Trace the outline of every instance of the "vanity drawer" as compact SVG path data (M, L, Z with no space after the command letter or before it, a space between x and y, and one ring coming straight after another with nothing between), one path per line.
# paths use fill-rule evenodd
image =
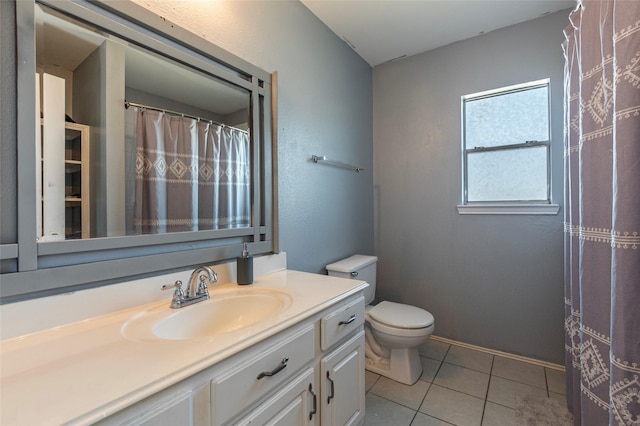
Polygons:
M358 329L364 322L364 315L365 311L364 302L364 297L360 297L354 301L337 309L331 313L323 317L321 321L321 347L323 351L327 350L335 344L343 339Z
M261 352L257 351L243 362L233 365L229 370L218 376L213 378L211 382L211 405L213 425L221 425L270 392L282 386L291 377L302 368L314 359L314 325L310 325L284 338L274 337L272 346Z

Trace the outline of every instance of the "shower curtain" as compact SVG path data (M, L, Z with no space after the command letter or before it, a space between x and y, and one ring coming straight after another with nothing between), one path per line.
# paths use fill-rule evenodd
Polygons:
M203 121L152 110L139 109L137 113L136 130L136 174L134 220L135 232L139 234L236 228L250 226L250 146L248 132Z
M577 425L640 425L640 1L600 0L583 0L570 17L570 24L565 31L565 272L565 331L567 402Z

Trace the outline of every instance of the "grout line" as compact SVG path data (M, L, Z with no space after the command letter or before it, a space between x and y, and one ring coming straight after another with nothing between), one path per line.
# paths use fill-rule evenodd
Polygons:
M490 402L495 405L515 411L515 408L509 406L496 402L487 400L486 402Z
M547 374L546 368L544 371L545 382L547 397L551 398L550 397L549 384Z
M427 385L427 389L416 410L417 413L424 402L428 393L431 388L433 384L432 382L425 382Z
M489 375L489 380L487 384L487 388L485 394L484 400L483 411L481 417L481 424L483 423L485 414L486 413L487 403L489 402L488 397L489 390L491 385L491 383L493 376L492 371L493 373L493 367L495 359L495 356L492 356L491 361L491 365Z
M484 418L486 410L487 404L487 399L485 398L482 410L480 421L481 426L484 421Z
M489 373L492 377L493 375L493 370L495 363L495 354L492 358L491 363L490 373Z
M424 413L420 412L424 415L430 418L436 419L437 420L441 422L447 424L445 425L457 426L454 424L449 422L442 419L426 413Z
M379 398L383 399L401 407L408 409L412 411L416 412L419 411L419 407L418 409L415 409L411 407L401 403L397 401L395 401L389 398L375 393L370 393L373 395ZM414 417L415 415L415 413L414 412Z
M483 407L480 421L483 422L488 402L514 411L514 408L488 400L488 395L493 377L500 377L501 379L534 387L535 386L492 374L495 363L495 356L499 356L525 362L536 365L555 370L563 370L562 366L528 358L488 349L435 336L430 336L436 341L469 349L494 355L491 360L491 365L489 374L489 380L485 394ZM473 395L471 395L456 389L452 389L442 385L435 384L435 380L442 368L451 347L450 345L445 352L442 359L434 359L422 354L420 356L440 363L431 382L424 381L427 385L427 391L417 409L412 408L393 400L377 394L373 393L376 397L386 400L397 405L414 411L413 417L410 424L415 421L418 413L434 418L446 423L443 419L439 419L427 413L422 413L420 409L430 391L432 390L434 385L443 387L443 388L479 399L483 399ZM548 397L550 397L549 383L546 370L545 371L545 389ZM377 379L371 387L366 393L370 393L376 383L383 375L378 375ZM454 364L450 364L459 367L486 374L483 372Z
M483 400L483 398L471 394L460 390L449 387L443 384L436 384L434 383L432 384L441 388L467 396L480 400Z
M428 338L444 343L478 351L511 359L524 362L551 369L564 372L565 371L565 367L561 365L532 358L508 353L502 351L490 349L442 337L432 335Z
M467 369L476 372L488 375L492 374L491 370L493 365L493 361L495 357L491 354L487 354L492 356L491 357L491 365L489 373L481 369L472 367L470 366L459 364L454 363L456 362L448 361L441 361L444 363L455 366ZM486 352L478 351L474 351L476 352L480 352L484 354Z
M416 410L416 412L415 410L412 418L409 424L409 426L411 426L415 420L416 416L417 416L418 410Z
M533 385L532 384L519 381L512 378L508 378L497 375L492 375L492 377L496 377L507 381L524 385L537 389L546 391L546 389L539 386Z

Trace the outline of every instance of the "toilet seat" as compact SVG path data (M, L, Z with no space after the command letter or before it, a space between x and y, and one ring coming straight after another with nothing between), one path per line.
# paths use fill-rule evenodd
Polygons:
M388 301L384 301L373 307L367 312L370 318L378 323L389 327L403 329L422 329L432 326L434 322L434 318L432 314L427 311L417 307Z
M424 339L434 331L434 325L423 328L415 328L411 329L407 328L401 328L389 326L383 323L376 321L370 317L366 316L366 319L369 326L378 333L382 333L391 336L394 338L417 338Z

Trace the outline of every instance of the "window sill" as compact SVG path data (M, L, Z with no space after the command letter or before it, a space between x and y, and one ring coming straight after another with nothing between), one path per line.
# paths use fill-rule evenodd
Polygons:
M556 204L487 204L485 205L458 205L457 208L459 214L464 215L472 214L497 215L555 215L559 212L560 206Z

